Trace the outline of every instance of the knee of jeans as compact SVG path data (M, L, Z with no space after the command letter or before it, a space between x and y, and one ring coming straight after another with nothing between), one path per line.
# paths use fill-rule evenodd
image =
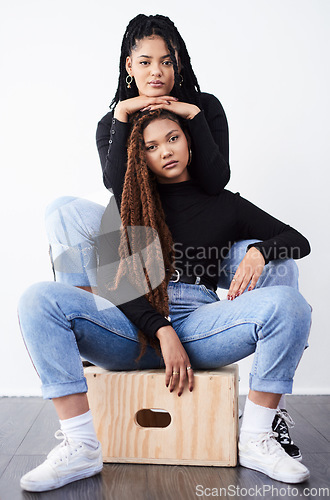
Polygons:
M64 244L68 244L67 239L67 233L71 231L70 221L77 216L72 212L74 209L74 202L80 198L69 196L64 196L56 199L46 207L45 220L46 231L50 245L55 242L60 242ZM72 216L70 219L70 213Z
M42 283L37 283L30 286L24 291L19 300L17 309L20 322L23 323L26 318L30 318L36 314L40 314L40 310L44 307L49 291L56 283L52 282L40 282Z
M298 287L299 270L296 262L292 259L287 259L280 261L275 261L274 270L273 270L276 274L281 284L293 287Z
M47 205L45 212L45 219L47 220L48 217L59 209L68 204L78 199L77 197L69 196L64 196L57 198Z
M272 300L276 308L283 317L293 324L296 331L303 330L308 332L311 324L311 307L298 290L289 286L278 286L276 287L272 287Z
M45 217L46 231L48 235L51 235L54 230L55 233L58 226L62 227L63 223L63 212L70 207L70 204L78 199L77 197L67 196L63 196L56 199L47 206L45 212Z

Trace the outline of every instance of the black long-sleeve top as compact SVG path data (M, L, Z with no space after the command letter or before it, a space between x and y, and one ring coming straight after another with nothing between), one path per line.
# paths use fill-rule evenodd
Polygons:
M198 269L205 271L200 273L207 276L210 284L216 288L221 261L233 242L244 239L258 239L262 242L253 244L263 255L267 264L272 259L299 258L306 256L310 251L309 242L299 232L268 214L239 195L223 189L219 194L211 195L205 192L196 180L192 180L171 184L157 184L165 214L167 224L172 234L175 244L176 268L188 274L198 263ZM116 266L110 265L119 260L118 253L120 219L115 201L112 197L103 217L101 228L102 236L99 243L100 265L98 275L98 284L100 293L118 306L131 321L149 337L154 337L159 328L171 323L155 310L144 296L130 300L130 283L123 284L118 296L127 298L128 302L122 304L122 299L116 302L116 296L107 290L107 283L113 284Z
M230 177L228 127L226 116L222 106L218 99L211 94L201 93L202 110L192 119L186 121L192 141L192 161L188 169L191 176L197 180L206 193L213 195L221 192L228 182ZM130 124L119 121L113 117L113 111L109 111L98 123L96 135L96 140L101 163L104 183L107 188L113 191L119 207L121 203L121 197L127 164L127 141L130 130Z

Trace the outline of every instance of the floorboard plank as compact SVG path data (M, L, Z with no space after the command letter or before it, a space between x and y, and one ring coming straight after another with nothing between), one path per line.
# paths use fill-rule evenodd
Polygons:
M40 412L45 402L40 398L1 398L0 415L0 454L8 454L15 453L28 431Z
M147 469L149 468L142 464L114 464L106 464L103 469L102 473L104 498L114 499L131 500L133 495L135 500L149 500L149 493L147 483Z
M320 404L316 403L308 405L299 403L295 403L294 407L296 411L298 411L318 432L322 434L325 439L330 443L330 427L329 423L330 415L330 404Z
M0 455L0 478L8 465L13 456L13 454L6 455L4 454L2 455ZM1 496L0 498L1 500Z
M316 403L319 404L330 404L330 395L286 395L287 402L288 401L292 402L299 404L312 405Z
M306 485L310 488L318 488L323 487L328 488L328 494L320 496L310 495L316 498L323 498L330 497L330 453L305 453L303 457L303 462L309 469L311 473L311 476Z
M307 409L307 405L299 405L294 402L288 402L287 408L296 425L290 430L290 434L294 442L300 447L303 457L305 453L330 453L330 443L308 420L305 415ZM323 415L327 414L326 407L328 405L321 405L320 407L325 409L322 413Z
M54 432L60 428L58 417L52 401L46 400L40 412L33 423L16 452L15 455L40 455L44 454L47 455L51 450L53 448L61 442L54 437Z

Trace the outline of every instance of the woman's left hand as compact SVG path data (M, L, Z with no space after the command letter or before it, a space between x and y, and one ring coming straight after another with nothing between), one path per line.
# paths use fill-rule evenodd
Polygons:
M152 105L146 107L141 109L142 112L147 110L152 111L160 108L165 109L174 113L185 119L189 120L194 118L201 110L195 105L188 103L177 101L169 101L169 103L164 103Z
M262 272L265 265L265 260L260 251L256 247L251 247L248 251L238 267L234 277L232 280L227 296L228 300L232 300L243 293L250 281L251 283L248 290L254 289L257 282Z

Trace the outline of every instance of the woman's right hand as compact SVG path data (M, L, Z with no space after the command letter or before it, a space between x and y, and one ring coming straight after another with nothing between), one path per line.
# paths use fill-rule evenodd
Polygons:
M143 96L138 96L133 98L128 99L119 102L115 108L114 113L114 118L115 118L122 122L128 122L129 116L130 115L140 110L147 108L152 105L163 104L169 104L178 100L176 97L170 96L151 97Z
M189 358L181 342L174 329L169 325L160 328L156 333L157 338L159 339L166 370L165 375L165 383L171 392L173 391L178 383L178 397L182 394L187 377L188 377L188 386L190 391L192 391L194 386L194 378L193 369L186 369L191 366Z

